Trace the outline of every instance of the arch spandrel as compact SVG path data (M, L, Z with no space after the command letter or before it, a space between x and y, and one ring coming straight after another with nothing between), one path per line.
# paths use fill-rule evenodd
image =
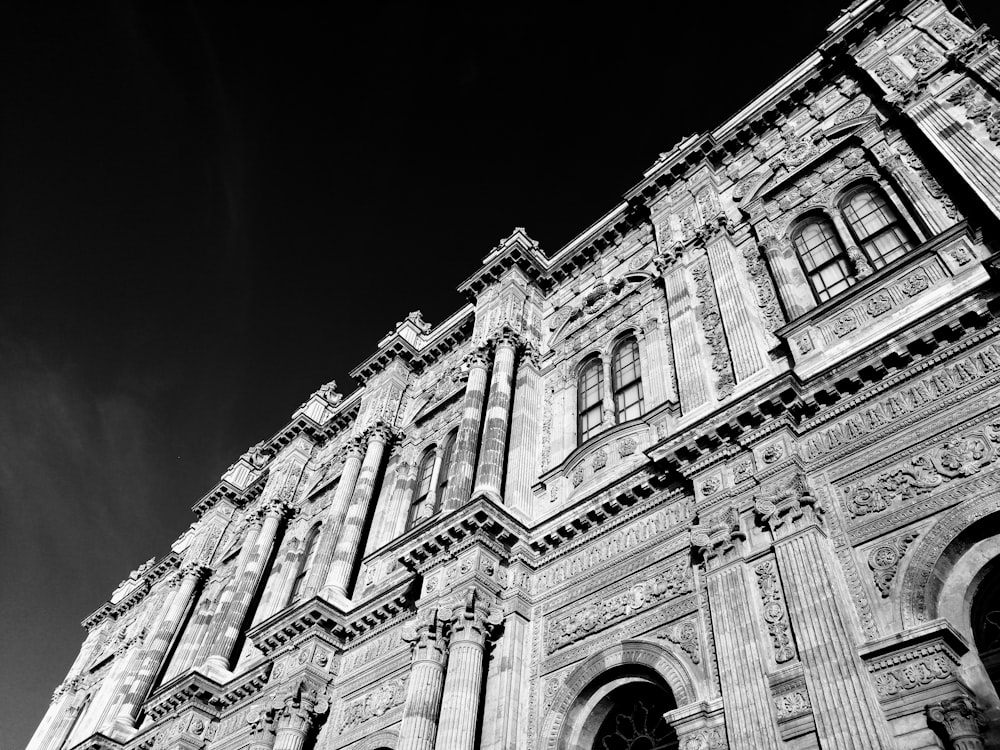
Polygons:
M996 514L1000 521L1000 494L995 492L945 512L939 520L919 539L910 561L905 567L900 592L899 610L904 629L920 625L938 617L937 602L947 570L938 570L947 549L974 524Z
M678 708L706 699L704 687L694 676L678 655L665 645L639 640L626 640L587 659L572 672L555 696L541 724L540 747L549 750L564 750L561 744L566 728L566 720L582 692L603 674L619 666L637 666L649 668L664 681L672 693Z

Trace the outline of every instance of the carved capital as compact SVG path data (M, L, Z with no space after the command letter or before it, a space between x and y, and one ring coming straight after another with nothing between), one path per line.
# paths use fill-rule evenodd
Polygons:
M780 529L791 530L799 521L820 523L823 510L811 492L806 477L802 473L796 472L791 476L763 488L761 494L754 496L755 509L758 519L763 526L772 532L776 532Z
M257 745L270 745L269 737L273 737L276 731L275 721L276 717L276 711L274 707L263 705L259 705L248 712L246 720L248 725L252 744Z
M211 567L198 562L190 562L183 565L178 572L181 579L186 578L192 579L196 582L206 579L212 571Z
M984 746L981 730L986 727L986 720L982 712L973 700L963 695L926 706L929 724L940 726L956 750L981 750Z
M281 519L291 514L292 509L286 501L278 497L274 497L267 501L260 507L260 515L262 519L271 518Z
M377 422L367 430L367 443L369 446L373 442L378 442L385 445L391 442L396 435L395 430L390 426L384 422Z
M520 333L513 330L508 327L504 327L503 329L497 332L493 338L493 342L497 348L502 347L508 347L516 352L524 346L524 340Z
M411 647L413 661L434 661L440 663L444 661L446 650L446 640L443 630L444 623L440 619L436 607L419 612L416 618L403 628L402 637Z
M470 370L476 368L485 369L489 368L490 358L488 349L484 347L478 347L467 354L464 359L464 363Z
M469 588L457 601L453 601L448 605L451 636L451 643L464 642L473 642L482 645L492 636L503 620L502 611L485 598L474 588Z
M367 444L367 440L366 436L361 436L352 438L348 440L343 450L344 452L345 460L353 457L359 459L363 458Z
M288 732L305 735L311 727L314 721L328 710L329 705L325 697L320 690L301 681L293 689L284 695L280 705L275 707L276 720L278 732Z
M717 567L739 555L742 542L746 540L746 535L742 530L738 511L733 506L705 523L700 523L691 527L689 531L689 539L694 555L708 567Z

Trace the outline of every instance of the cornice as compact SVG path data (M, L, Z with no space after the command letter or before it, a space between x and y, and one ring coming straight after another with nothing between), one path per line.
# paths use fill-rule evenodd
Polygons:
M148 595L155 583L180 566L181 556L171 551L148 569L143 576L134 586L127 596L118 602L107 601L84 619L81 623L84 628L91 630L107 617L117 618L134 607Z

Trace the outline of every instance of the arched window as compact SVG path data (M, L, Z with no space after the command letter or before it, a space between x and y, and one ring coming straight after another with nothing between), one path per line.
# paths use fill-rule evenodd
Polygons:
M428 501L432 486L435 455L434 449L430 449L425 452L418 468L417 479L411 500L407 522L407 528L411 528L417 520L425 515L424 507Z
M454 430L446 439L442 453L441 465L438 483L435 498L435 503L434 512L438 511L444 501L445 495L447 489L457 436L457 430Z
M914 241L909 229L900 219L893 207L881 191L870 185L862 185L848 192L840 202L840 209L856 242L875 268L879 268L904 254L913 247Z
M638 344L635 337L630 337L617 344L612 359L612 377L616 422L619 423L639 417L643 410L643 395Z
M300 599L310 569L316 553L320 529L320 524L317 523L310 529L299 557L298 568L288 600L288 606Z
M831 221L825 216L812 216L796 228L792 235L792 239L810 282L820 302L826 301L855 283L846 251L835 230Z
M586 364L580 372L578 380L578 439L580 444L584 443L600 429L602 422L602 410L604 381L602 364L600 360L595 358Z

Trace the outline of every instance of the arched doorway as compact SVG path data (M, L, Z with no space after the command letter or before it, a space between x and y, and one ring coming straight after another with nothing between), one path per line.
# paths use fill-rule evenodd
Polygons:
M995 558L973 594L970 616L970 621L974 644L984 668L995 690L1000 694L1000 565Z
M580 693L569 713L563 747L574 750L674 750L678 745L676 732L664 718L664 713L677 707L674 695L664 680L650 667L643 665L621 665L595 677Z

